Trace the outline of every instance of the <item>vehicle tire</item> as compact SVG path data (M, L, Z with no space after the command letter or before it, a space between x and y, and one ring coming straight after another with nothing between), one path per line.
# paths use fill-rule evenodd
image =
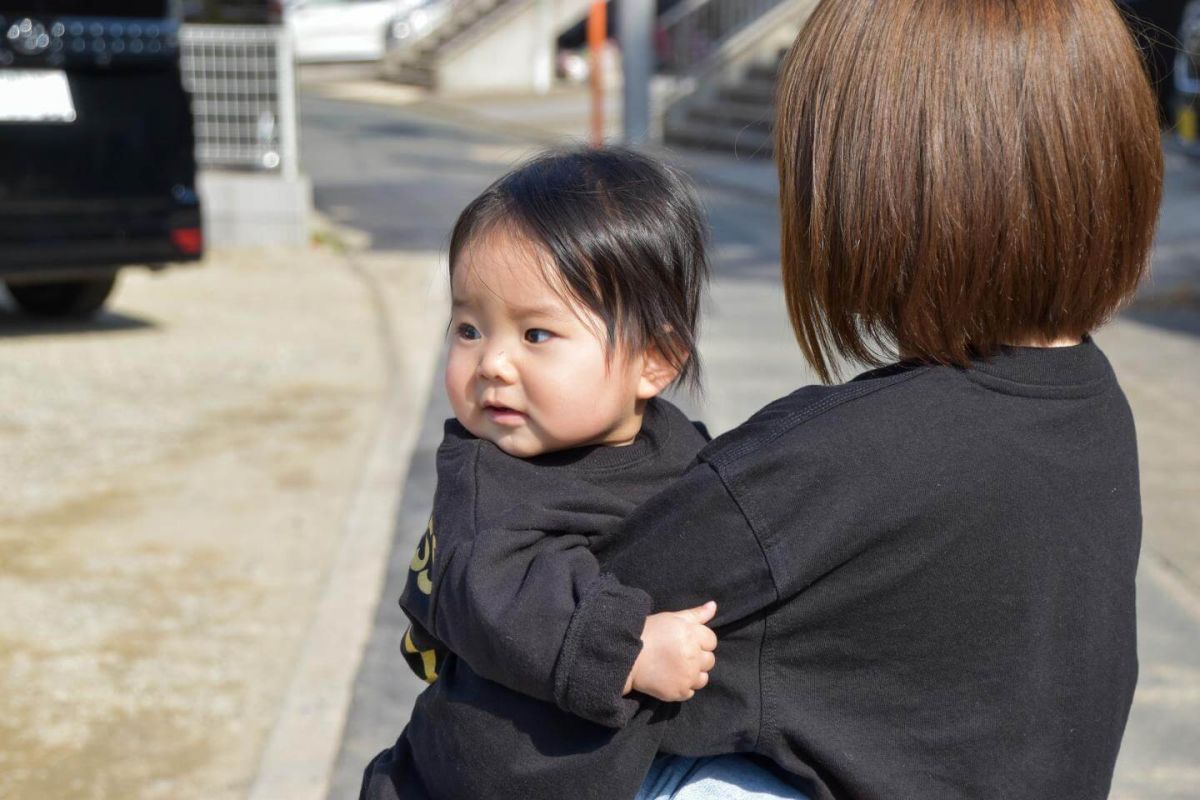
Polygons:
M25 312L35 316L59 318L84 317L91 315L100 309L115 285L116 274L107 277L32 283L16 282L7 282L6 287L20 309Z

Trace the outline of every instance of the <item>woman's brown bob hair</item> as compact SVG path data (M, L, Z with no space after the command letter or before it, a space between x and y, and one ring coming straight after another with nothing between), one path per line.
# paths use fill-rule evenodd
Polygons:
M1106 322L1133 293L1147 265L1161 199L1163 164L1156 106L1140 56L1112 0L822 0L785 58L777 90L776 156L781 190L783 277L792 324L807 358L826 382L836 375L835 355L881 365L895 348L902 357L963 366L1005 344L1043 343L1082 336Z

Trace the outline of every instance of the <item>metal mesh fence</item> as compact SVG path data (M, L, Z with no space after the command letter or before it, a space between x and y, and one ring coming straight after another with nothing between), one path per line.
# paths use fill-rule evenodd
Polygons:
M184 86L192 98L198 164L204 168L231 168L276 171L293 177L297 170L297 151L294 88L294 67L289 36L279 26L215 26L187 25L180 30L181 66Z

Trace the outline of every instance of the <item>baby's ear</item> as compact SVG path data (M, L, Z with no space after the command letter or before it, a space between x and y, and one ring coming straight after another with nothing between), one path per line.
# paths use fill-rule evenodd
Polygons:
M667 388L678 376L679 368L656 347L651 347L642 356L643 362L641 375L638 387L637 397L641 400L647 400L657 396Z

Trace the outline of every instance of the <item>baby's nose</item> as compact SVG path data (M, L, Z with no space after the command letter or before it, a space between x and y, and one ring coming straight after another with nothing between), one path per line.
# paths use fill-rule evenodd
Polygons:
M506 350L497 348L485 352L479 363L479 374L486 379L493 380L510 381L515 378L515 371L511 360L507 354Z

